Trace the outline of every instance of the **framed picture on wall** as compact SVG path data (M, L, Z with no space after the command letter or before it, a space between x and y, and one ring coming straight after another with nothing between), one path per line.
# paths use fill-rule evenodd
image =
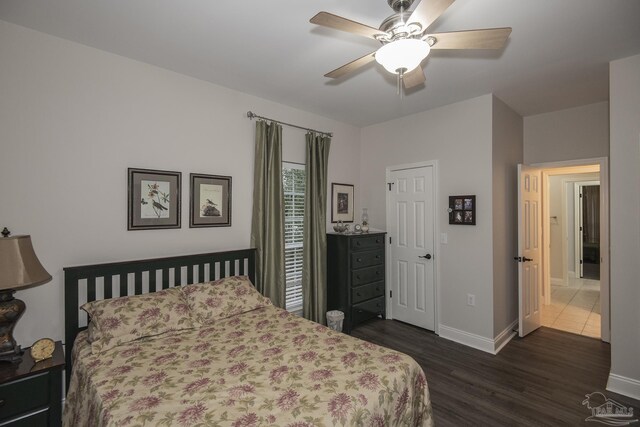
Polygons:
M155 170L134 168L128 168L128 230L168 229L181 227L181 172Z
M354 186L350 184L332 183L332 193L331 204L332 208L331 212L331 222L336 222L340 221L349 223L354 222Z
M449 224L462 225L476 225L476 195L462 195L460 196L449 196Z
M191 173L190 178L190 228L209 227L226 227L231 226L232 198L232 177L225 176L197 174Z

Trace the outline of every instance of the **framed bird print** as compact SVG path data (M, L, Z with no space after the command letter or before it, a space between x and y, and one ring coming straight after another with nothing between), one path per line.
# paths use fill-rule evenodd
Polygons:
M128 230L168 229L181 227L181 172L128 168Z
M209 227L220 227L231 226L232 198L232 177L228 176L197 174L191 173L190 178L190 228Z

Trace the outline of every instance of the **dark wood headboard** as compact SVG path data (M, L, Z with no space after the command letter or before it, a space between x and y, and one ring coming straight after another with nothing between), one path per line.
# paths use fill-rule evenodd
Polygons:
M232 251L120 262L64 268L65 288L65 347L67 388L71 377L72 367L71 356L74 342L78 333L86 328L86 313L78 308L86 302L122 296L136 295L153 292L171 287L208 281L236 275L247 275L254 284L256 249L245 249ZM113 289L116 284L119 291L114 295Z

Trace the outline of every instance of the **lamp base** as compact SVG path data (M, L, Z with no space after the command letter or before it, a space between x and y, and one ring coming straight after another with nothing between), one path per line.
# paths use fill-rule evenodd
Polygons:
M24 312L26 307L23 301L13 298L14 290L4 290L0 292L0 362L6 362L17 363L21 361L22 357L22 351L13 337L13 330L17 322Z

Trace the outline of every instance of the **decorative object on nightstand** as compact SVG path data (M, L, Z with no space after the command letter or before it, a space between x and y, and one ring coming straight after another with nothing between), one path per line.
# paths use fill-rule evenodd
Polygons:
M2 233L4 237L0 238L0 361L7 361L15 363L20 362L23 353L13 337L14 327L26 308L24 302L13 297L16 290L39 285L49 282L52 278L50 274L43 267L37 257L32 246L31 237L27 235L11 236L6 229L7 233Z
M369 231L369 225L368 208L362 208L362 224L361 229L363 233L368 233Z
M38 340L31 346L30 350L30 354L36 363L40 362L53 357L53 354L55 350L55 343L52 339L48 338L43 338Z
M360 234L344 234L328 233L327 238L327 310L340 310L345 314L343 329L344 333L350 333L353 327L369 319L379 316L385 317L385 232L372 232L366 235Z
M0 364L0 426L38 426L59 427L62 422L62 373L65 365L62 344L59 340L55 344L52 357L38 362L31 357L31 351L26 352L19 364Z

